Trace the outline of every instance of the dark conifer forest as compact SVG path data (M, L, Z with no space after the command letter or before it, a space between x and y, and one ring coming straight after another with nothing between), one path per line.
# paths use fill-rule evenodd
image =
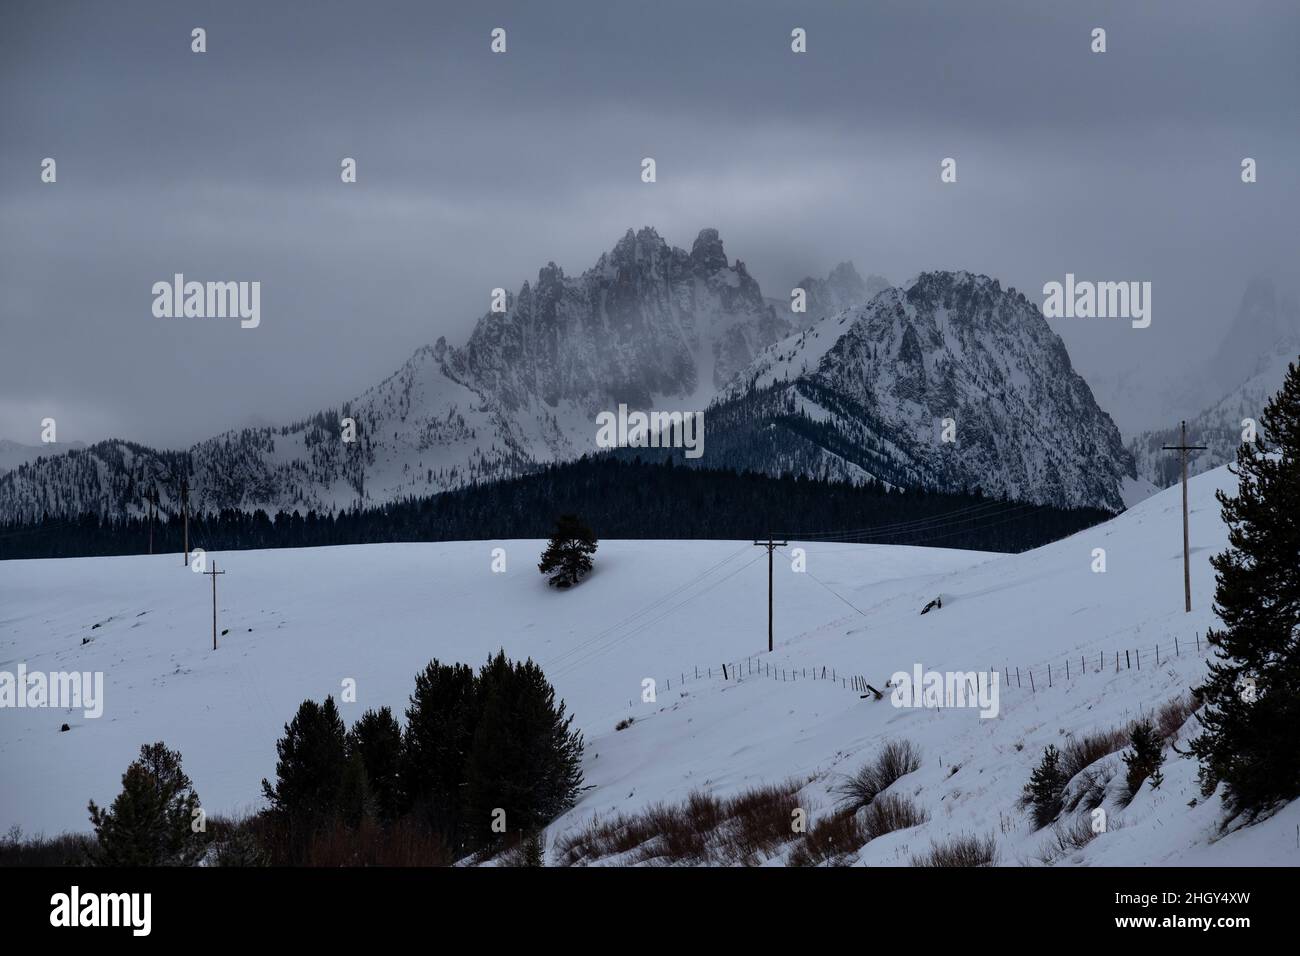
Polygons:
M1011 552L1028 550L1111 518L1101 509L1067 509L985 498L978 489L962 494L890 489L876 482L863 485L687 467L678 464L604 455L546 467L526 476L382 506L323 513L226 511L189 517L190 547L214 551L420 541L547 538L559 514L579 514L600 539L745 539L773 534L794 539L807 538ZM148 518L102 519L90 513L75 520L47 518L35 524L0 523L0 559L69 557L149 553ZM182 549L181 520L173 513L153 526L154 552L176 552Z

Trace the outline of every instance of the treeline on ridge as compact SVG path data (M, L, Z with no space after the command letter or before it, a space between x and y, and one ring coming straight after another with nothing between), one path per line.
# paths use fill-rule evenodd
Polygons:
M391 542L546 538L558 514L579 513L601 539L746 539L773 533L796 538L809 533L869 530L851 535L854 541L1010 552L1026 551L1108 519L1112 514L1097 508L1068 509L985 498L978 489L962 494L891 488L875 481L863 485L694 467L601 455L548 466L526 476L383 505L324 513L226 511L189 517L190 547L214 551ZM148 518L104 519L88 513L75 519L45 518L38 523L0 523L0 559L140 554L149 552ZM179 552L182 548L182 524L175 515L153 526L154 552Z

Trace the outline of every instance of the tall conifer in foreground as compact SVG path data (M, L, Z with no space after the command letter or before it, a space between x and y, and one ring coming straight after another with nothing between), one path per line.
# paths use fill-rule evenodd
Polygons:
M1199 759L1202 790L1208 796L1220 782L1224 785L1223 798L1228 811L1253 817L1282 801L1300 796L1300 444L1300 366L1292 362L1281 391L1271 399L1261 417L1258 447L1243 442L1232 470L1240 479L1236 497L1218 491L1224 521L1229 525L1229 550L1210 559L1218 574L1214 608L1226 627L1207 634L1217 651L1206 682L1198 691L1206 706L1199 716L1204 730L1189 746Z

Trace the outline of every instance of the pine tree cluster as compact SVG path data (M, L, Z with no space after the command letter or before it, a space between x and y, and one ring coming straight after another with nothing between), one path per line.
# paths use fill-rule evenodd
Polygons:
M573 804L581 784L582 739L540 668L532 661L512 662L500 651L476 673L465 665L432 661L416 678L404 732L388 708L367 711L348 733L331 697L322 704L305 700L278 743L277 782L263 781L264 791L294 859L300 859L316 836L334 825L354 829L368 823L412 822L439 837L459 855L502 844L509 834L534 834Z

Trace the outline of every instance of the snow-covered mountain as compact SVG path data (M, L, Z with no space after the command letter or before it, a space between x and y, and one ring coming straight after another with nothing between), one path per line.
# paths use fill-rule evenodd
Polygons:
M620 407L697 412L722 395L728 401L712 408L703 462L959 490L967 487L1042 503L1120 508L1132 469L1128 454L1034 304L985 277L929 272L903 290L880 290L882 278L863 279L845 262L824 279L804 279L809 311L798 315L767 301L742 261L729 262L716 229L702 229L689 252L668 245L652 228L627 234L583 274L569 277L552 261L505 303L504 312L484 314L463 348L440 340L419 350L395 373L351 401L296 423L228 432L179 452L161 451L118 439L27 464L0 477L0 518L141 513L148 488L157 486L165 513L177 511L180 475L188 474L192 509L330 510L379 503L512 476L536 466L598 450L596 415ZM956 443L942 443L937 423L946 416L957 419ZM773 439L798 433L797 447L774 447ZM355 420L355 442L343 441L343 420Z
M889 790L916 802L927 821L844 850L860 865L900 865L958 833L994 836L1000 865L1296 864L1300 802L1262 823L1222 833L1220 800L1200 795L1195 763L1166 748L1163 785L1123 797L1124 766L1115 752L1093 764L1110 826L1083 846L1061 850L1050 827L1039 831L1016 801L1045 748L1117 729L1181 696L1205 677L1214 575L1208 559L1227 544L1213 492L1235 484L1225 469L1190 482L1193 612L1184 614L1180 494L1172 489L1070 538L1015 556L892 546L790 542L806 548L807 573L797 573L784 553L776 561L776 651L766 654L767 564L749 541L602 541L592 577L567 594L553 592L534 568L541 541L414 543L212 554L227 574L218 591L221 648L212 650L208 583L167 555L7 562L0 657L42 671L104 672L103 715L87 719L80 710L8 708L0 741L0 777L0 833L15 824L29 833L89 830L86 801L109 802L142 743L162 740L181 754L209 814L245 813L262 806L260 779L275 774L275 742L302 700L334 695L349 725L368 708L404 709L416 673L433 657L477 666L497 650L539 662L585 735L585 789L576 807L547 827L550 863L560 862L555 845L597 819L683 801L695 790L724 797L796 776L813 824L836 809L836 787L898 737L916 744L922 763ZM837 678L861 674L876 687L919 664L928 670L1005 672L997 716L985 719L969 708L895 708L889 700L864 699ZM1093 573L1088 556L1098 546L1110 554L1109 573ZM1183 751L1198 725L1193 717L1169 742ZM356 680L356 701L338 700L343 677ZM1140 666L1115 665L1117 652L1139 651ZM1091 819L1083 806L1065 814L1063 827ZM505 574L491 571L496 546L509 556ZM657 682L657 702L641 701L646 676ZM727 681L718 665L753 661ZM773 864L785 862L791 843L767 851ZM944 607L922 617L918 610L938 595ZM811 679L822 665L834 679Z
M853 480L870 476L893 485L954 489L979 487L984 493L1043 503L1121 509L1136 480L1133 462L1109 416L1098 407L1085 381L1074 371L1062 340L1050 329L1037 306L991 277L961 272L929 272L902 287L882 291L866 305L834 315L768 348L712 409L709 460L778 474L787 471Z
M165 511L177 507L179 474L189 472L192 508L203 509L323 510L437 492L472 482L511 476L537 463L567 459L596 450L594 415L624 403L636 408L701 409L766 346L788 333L793 326L767 303L742 262L729 262L716 229L702 229L689 252L669 245L651 228L628 233L586 272L571 278L552 262L508 300L505 312L485 314L462 349L444 341L420 349L394 374L345 405L279 428L247 428L202 441L183 452L161 452L118 439L19 469L0 480L0 516L30 519L93 510L103 514L139 513L146 488L157 483ZM341 419L356 420L356 442L341 442Z
M1189 474L1199 474L1232 460L1246 435L1247 419L1258 424L1263 408L1283 383L1288 364L1300 360L1300 308L1295 299L1277 292L1272 282L1261 277L1250 282L1236 316L1214 355L1192 375L1179 400L1183 409L1204 408L1186 421L1189 444L1208 446L1206 450L1188 453ZM1179 479L1180 465L1178 454L1162 450L1163 445L1177 445L1180 437L1179 427L1146 430L1133 436L1128 443L1140 475L1158 487L1166 487ZM1212 401L1201 397L1207 394L1217 397Z

